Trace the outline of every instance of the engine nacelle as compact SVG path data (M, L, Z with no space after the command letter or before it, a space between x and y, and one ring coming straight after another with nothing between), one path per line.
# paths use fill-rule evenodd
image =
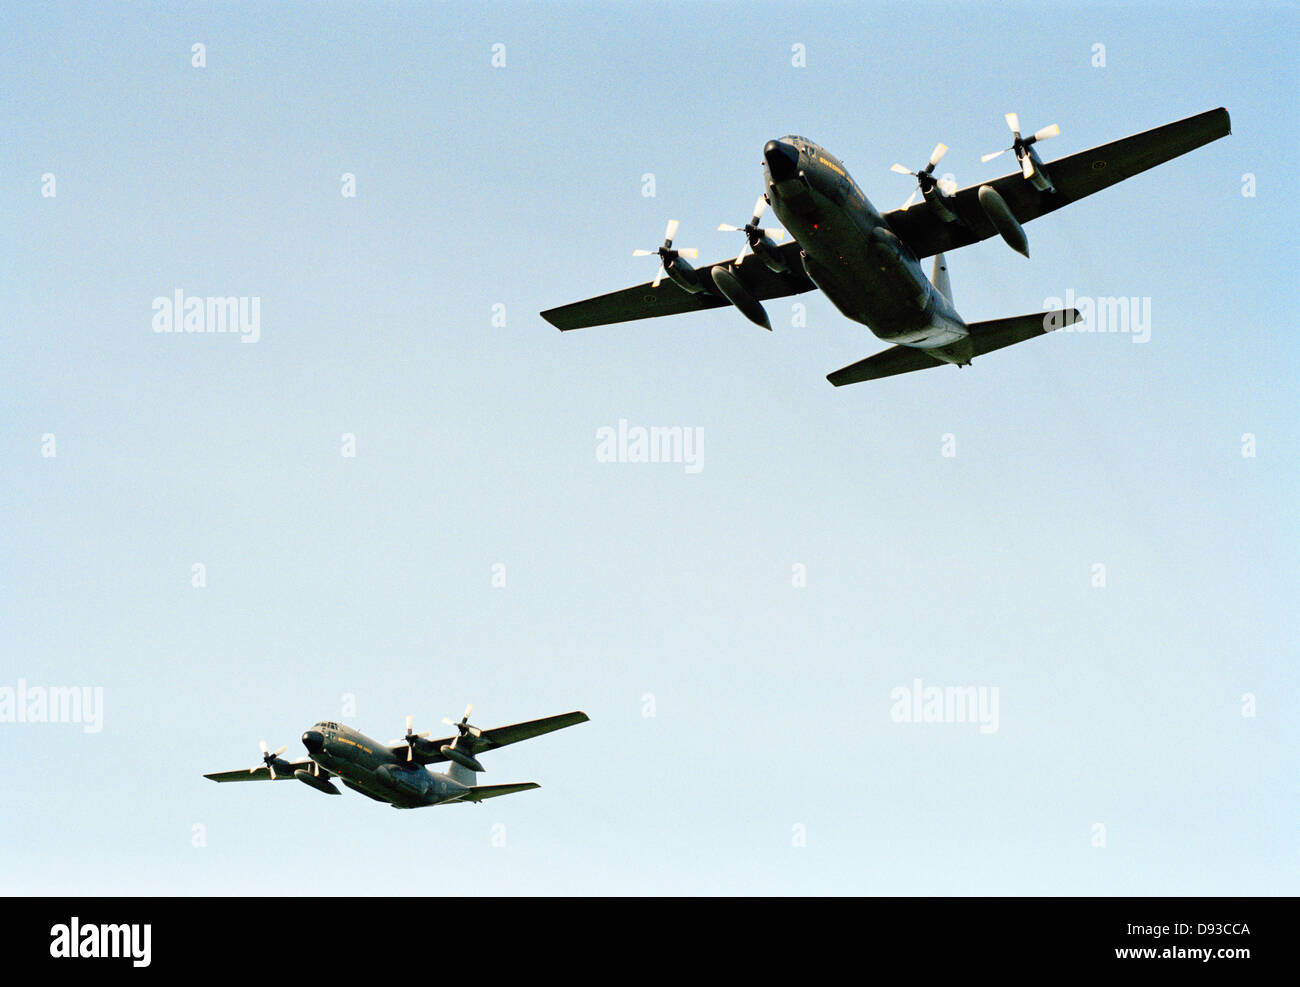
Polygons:
M754 255L773 273L782 274L790 273L788 266L782 258L777 244L767 234L757 238L757 242L750 241L750 247Z
M688 293L696 294L703 290L704 286L696 269L683 258L677 256L672 259L670 263L665 266L665 271L671 280Z

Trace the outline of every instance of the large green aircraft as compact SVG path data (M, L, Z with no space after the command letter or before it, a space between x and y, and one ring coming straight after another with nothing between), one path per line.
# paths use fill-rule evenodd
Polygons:
M672 246L679 224L670 220L662 246L634 254L659 257L661 267L654 281L545 311L542 316L562 331L732 305L761 328L772 328L761 301L820 288L841 313L895 346L827 375L838 386L949 364L969 365L973 358L1079 321L1075 308L967 324L954 309L944 252L998 235L1016 252L1029 256L1023 224L1229 134L1231 121L1225 108L1219 108L1046 163L1039 158L1035 145L1060 133L1055 125L1022 136L1017 114L1005 114L1019 171L959 190L933 173L948 148L938 144L924 168L914 172L897 163L892 170L915 176L922 201L882 214L870 203L838 159L812 141L793 135L770 141L763 148L765 190L744 227L721 225L720 230L744 232L748 243L738 256L696 269L685 259L699 252ZM758 226L768 204L794 240L782 242L782 231ZM932 278L926 277L918 261L935 256ZM750 251L756 262L744 263Z
M297 780L325 794L341 794L330 779L336 776L344 785L372 799L407 809L439 804L473 802L541 787L536 782L484 786L476 784L476 774L485 770L477 758L482 753L587 721L589 716L580 711L484 730L469 724L470 705L459 722L443 719L458 731L455 737L429 740L429 732L412 733L412 718L408 716L404 738L391 744L380 743L343 724L327 721L318 722L301 736L309 756L292 762L281 759L286 747L271 752L262 741L263 764L254 768L205 774L207 778L220 782ZM450 761L447 773L432 772L425 765Z

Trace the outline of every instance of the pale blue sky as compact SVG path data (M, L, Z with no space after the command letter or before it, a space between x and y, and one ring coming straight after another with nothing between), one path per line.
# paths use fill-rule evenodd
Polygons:
M830 893L1233 894L1297 892L1296 436L1294 11L1286 6L823 5L249 5L53 5L1 11L1 398L0 683L102 686L105 728L0 723L7 811L0 815L1 890L32 893ZM1042 150L1056 157L1223 104L1232 112L1233 136L1028 226L1031 261L992 241L949 255L957 309L971 321L1038 310L1051 295L1150 297L1152 339L1062 333L952 368L834 390L823 375L884 346L813 293L803 328L775 301L770 335L728 310L559 335L537 311L648 278L654 266L630 251L657 243L670 216L708 261L738 249L717 223L742 221L759 190L762 142L793 131L826 145L880 208L902 204L911 187L889 164L918 165L940 139L961 185L1005 173L1003 112L1063 131ZM432 726L470 701L483 727L582 707L592 723L487 756L485 783L536 779L542 790L471 806L399 813L350 793L329 800L300 785L216 787L202 772L256 764L258 739L291 745L318 718L344 719L380 740ZM173 292L261 297L261 341L153 334L151 302ZM999 688L1000 729L893 723L889 690L915 680ZM704 429L704 469L596 462L596 429L619 421ZM192 563L207 565L207 589L190 587ZM357 435L356 459L340 456L341 433ZM190 67L192 43L207 45L207 68ZM357 175L356 199L340 196L343 172Z

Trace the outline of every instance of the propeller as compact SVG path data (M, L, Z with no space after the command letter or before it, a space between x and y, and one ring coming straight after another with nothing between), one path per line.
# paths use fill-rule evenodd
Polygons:
M699 253L697 248L683 248L673 249L672 244L679 226L679 220L670 220L666 227L664 243L658 248L654 250L637 249L633 251L633 256L650 256L657 255L661 261L659 269L651 286L657 289L667 271L667 267L680 255L690 258L697 258Z
M907 209L912 205L916 198L918 192L924 194L937 185L942 192L949 193L952 187L952 183L933 177L934 169L948 151L947 145L939 142L935 147L925 167L918 171L913 171L898 163L893 164L890 170L896 173L913 176L917 179L918 187L912 194L902 208Z
M287 749L284 745L274 752L269 751L266 741L262 740L259 744L262 755L263 764L268 770L273 781L278 777L276 771L277 765L287 773L291 773L293 767L287 762L283 761L280 757ZM250 774L258 772L259 767L250 768Z
M406 730L404 738L408 751L406 759L408 763L412 761L413 757L414 744L416 740L426 738L431 734L428 730L420 733L413 733L413 717L409 714L406 718Z
M1004 118L1013 135L1013 143L1010 147L983 155L981 161L987 163L1009 150L1014 151L1021 165L1023 178L1030 179L1034 174L1034 165L1027 149L1034 143L1059 135L1060 127L1054 124L1039 130L1027 137L1021 137L1019 115L1013 112L1005 114Z
M745 245L735 259L736 266L740 266L751 246L764 236L770 236L775 242L779 243L785 238L785 231L780 228L760 228L758 224L768 205L766 196L760 195L755 204L751 220L743 226L736 226L728 224L720 224L716 229L726 232L745 232L747 240Z
M456 748L459 740L468 734L476 738L480 737L482 733L480 729L468 723L468 718L473 709L473 704L468 704L462 718L459 722L443 717L443 723L455 727L459 734L452 742L451 747Z

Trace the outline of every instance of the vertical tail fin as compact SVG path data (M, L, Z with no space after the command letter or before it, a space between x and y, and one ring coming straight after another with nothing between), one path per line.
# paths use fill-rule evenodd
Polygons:
M951 304L953 300L946 259L943 252L935 255L931 280L936 288Z
M472 787L476 785L477 774L470 769L452 760L448 765L448 776L453 780L467 786Z

